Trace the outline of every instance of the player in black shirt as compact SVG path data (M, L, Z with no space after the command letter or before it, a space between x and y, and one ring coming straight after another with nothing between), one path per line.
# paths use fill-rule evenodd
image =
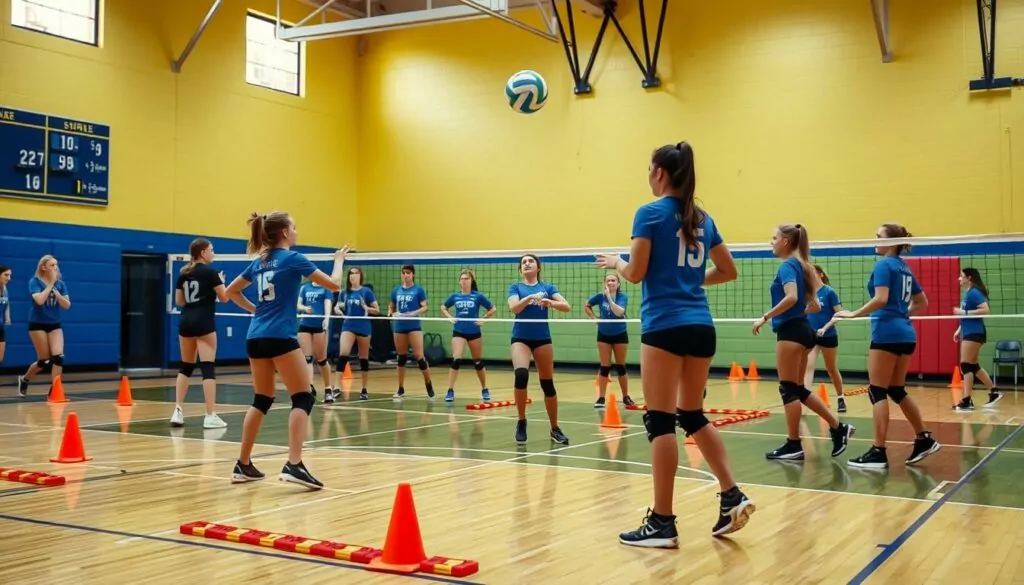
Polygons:
M181 367L176 380L176 403L170 422L172 426L184 426L182 405L189 386L189 379L195 368L197 354L199 368L202 374L206 413L203 425L205 429L225 428L226 424L214 411L216 394L215 365L217 339L215 321L216 302L228 302L223 273L216 273L210 265L214 258L214 252L211 242L203 238L197 238L190 245L191 260L181 271L176 284L175 303L182 308L179 323L179 338L181 358Z

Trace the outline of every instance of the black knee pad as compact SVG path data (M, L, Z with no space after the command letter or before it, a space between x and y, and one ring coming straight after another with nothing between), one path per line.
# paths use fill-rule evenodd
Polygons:
M268 396L255 393L252 406L261 412L266 415L275 400L274 396Z
M51 357L50 362L51 360L51 365L56 366L63 366L64 362L64 354L58 354Z
M405 367L408 360L408 356L404 354L397 357L397 361L398 367Z
M51 364L50 359L42 359L37 361L35 365L40 368L44 372L49 372Z
M524 390L527 388L529 377L529 370L526 368L516 368L514 371L514 389L519 390Z
M627 371L625 365L621 364L615 364L614 367L618 377L623 377L627 375Z
M461 366L462 360L461 358L456 358L452 360L451 367L452 370L459 370Z
M801 385L798 389L799 395L799 399L801 403L805 403L807 399L811 397L812 395L811 391L804 386Z
M201 361L198 363L202 376L202 380L210 380L215 379L215 363L207 361Z
M483 370L485 367L484 363L482 360L478 360L474 362L474 369L478 371Z
M961 362L960 365L961 375L976 374L981 368L979 364L975 363Z
M329 359L325 358L322 360L318 360L317 359L316 364L320 367L326 366L328 364L328 360Z
M871 403L874 404L878 402L883 401L887 398L889 389L884 387L873 385L869 385L868 392L868 396Z
M600 377L609 377L610 375L611 370L611 366L606 366L602 365L599 369L599 373Z
M418 366L421 371L424 371L428 369L429 365L425 358L420 358L417 362Z
M336 361L336 368L338 372L343 372L348 364L349 360L349 356L342 356L340 354Z
M313 356L311 355L306 355L305 358L306 363L308 364L312 364L313 362Z
M196 364L183 362L180 367L179 372L182 375L187 378L191 377L194 371Z
M784 405L797 401L803 401L804 399L802 390L805 391L797 382L783 381L779 385L779 392Z
M679 425L684 431L685 436L691 436L706 426L709 422L702 410L691 411L677 410L676 419Z
M893 386L888 389L888 396L894 403L898 405L907 397L907 393L904 386Z
M651 442L659 436L670 434L675 435L675 416L671 413L649 410L644 413L642 417L649 441Z
M540 386L545 397L556 397L556 389L554 383L552 379L540 379Z
M360 370L364 372L368 372L369 370L369 360L365 358L360 358L359 360Z
M291 395L292 409L300 409L304 411L308 414L311 412L315 403L315 397L309 392L301 392Z

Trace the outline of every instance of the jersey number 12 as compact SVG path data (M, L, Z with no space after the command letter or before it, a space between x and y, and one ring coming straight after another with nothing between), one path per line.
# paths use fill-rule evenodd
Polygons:
M271 281L274 275L273 271L262 272L257 274L257 283L259 296L258 301L272 301L276 298L274 286Z
M191 304L197 302L199 299L199 282L195 280L184 281L183 290L186 304Z
M694 268L700 268L704 265L705 257L705 247L702 239L704 235L704 229L699 227L696 231L697 240L695 249L688 249L686 243L682 229L677 230L677 235L679 239L679 250L677 266L688 266Z

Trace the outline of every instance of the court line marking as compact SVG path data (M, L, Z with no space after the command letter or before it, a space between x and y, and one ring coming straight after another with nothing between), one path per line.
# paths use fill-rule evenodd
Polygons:
M1024 425L1018 427L976 464L944 494L930 506L908 527L891 542L884 547L862 570L849 581L849 585L857 585L862 583L869 577L922 527L926 522L982 469L1002 450L1024 430Z
M271 552L267 550L253 549L221 545L208 542L179 539L102 528L90 526L44 520L4 514L0 514L0 520L33 524L56 528L62 528L102 534L154 541L163 543L224 551L229 551L257 556L267 557L352 570L366 571L365 566L303 555L301 556ZM426 574L413 573L397 575L402 577L427 581L463 585L482 585L477 582L447 578Z

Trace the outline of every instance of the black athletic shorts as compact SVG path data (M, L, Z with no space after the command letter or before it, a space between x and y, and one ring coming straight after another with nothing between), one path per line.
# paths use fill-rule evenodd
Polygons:
M983 332L984 333L979 333L971 334L963 336L962 340L965 341L976 342L974 343L985 344L987 341L987 333Z
M287 338L256 338L247 340L246 345L248 357L252 359L272 359L288 353L292 351L301 349L297 339Z
M464 333L455 331L452 335L453 338L461 338L470 341L476 340L482 338L482 333Z
M513 337L511 340L511 344L520 343L525 344L532 352L539 348L552 343L552 339L524 339Z
M912 355L916 348L916 342L890 343L885 343L871 342L870 346L870 350L879 350L888 352L899 356Z
M300 325L298 329L299 333L305 333L314 335L326 333L322 326Z
M823 348L838 348L839 342L838 335L833 335L829 336L820 336L816 337L816 345Z
M0 343L5 343L6 341L6 331L5 327L1 326L0 327Z
M641 344L657 348L681 357L710 358L715 355L717 347L717 337L715 327L706 325L684 325L671 328L641 333Z
M210 321L204 322L200 322L186 319L182 319L179 323L178 333L182 337L191 338L204 336L216 332L215 322Z
M597 336L597 341L600 343L604 343L612 345L624 344L628 344L629 342L628 332L623 332L619 334L611 335L603 334L599 332Z
M60 323L34 323L30 322L28 325L28 331L42 331L48 333L62 329Z
M787 321L782 324L775 330L777 337L777 341L783 341L794 342L800 344L808 350L814 348L818 343L818 338L816 332L805 317L798 317Z

